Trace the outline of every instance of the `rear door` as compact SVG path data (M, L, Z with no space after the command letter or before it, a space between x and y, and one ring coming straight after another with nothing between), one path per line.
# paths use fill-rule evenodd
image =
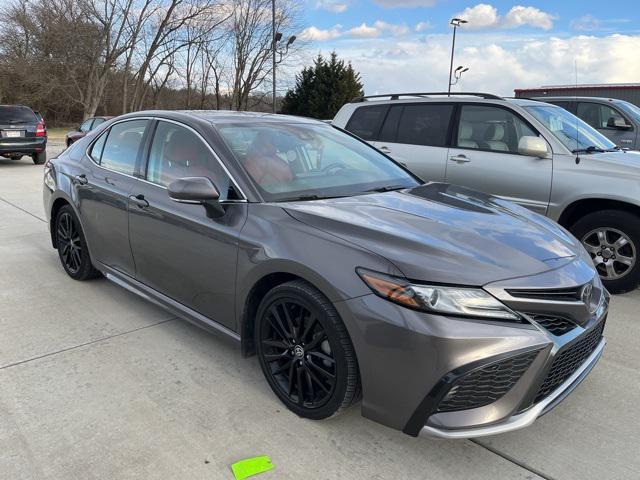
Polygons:
M38 120L35 114L30 108L23 106L0 106L0 147L16 147L25 146L34 142L36 138L36 128Z
M235 329L235 288L239 233L247 214L247 203L241 197L222 164L202 137L188 126L160 119L153 135L144 180L140 180L130 194L130 240L136 267L136 279L148 286L228 328ZM225 215L211 219L203 205L179 203L169 199L167 187L175 178L194 177L209 177L218 188Z
M374 145L382 151L404 165L415 174L425 181L444 181L447 161L447 142L454 108L452 104L440 103L411 103L402 105L392 105L385 119L377 140Z
M139 181L134 176L142 152L146 130L150 123L149 119L132 119L114 124L93 143L88 151L89 157L86 161L87 169L85 173L73 179L79 202L85 234L94 259L114 269L133 277L136 272L129 242L129 228L128 209L130 192Z
M461 185L513 201L542 214L546 213L550 197L552 173L552 159L532 157L518 153L518 141L524 136L540 136L538 132L527 122L511 109L485 104L465 104L461 106L447 165L446 182Z
M623 147L631 148L635 145L636 131L631 122L626 115L612 105L594 102L580 101L577 108L578 116L584 121L604 135L617 145ZM620 118L624 119L627 125L626 127L616 127L612 124L615 118Z

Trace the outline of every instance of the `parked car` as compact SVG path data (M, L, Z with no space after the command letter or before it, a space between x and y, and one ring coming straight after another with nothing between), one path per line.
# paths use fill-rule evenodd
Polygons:
M44 119L27 106L19 105L0 105L0 155L17 161L26 155L30 156L35 164L44 164L46 160L47 131Z
M553 219L571 231L589 252L607 289L615 294L631 290L640 283L640 182L640 154L624 151L584 122L560 107L528 99L504 99L491 94L463 93L446 97L430 94L390 95L359 98L345 105L336 115L333 124L356 134L406 166L423 180L440 181L465 186L510 200Z
M558 96L556 97L539 97L533 99L557 105L564 108L581 119L620 147L635 150L640 150L640 137L638 133L640 128L640 107L626 101L617 99L593 97L574 97Z
M90 131L113 117L114 116L97 116L85 120L76 130L68 132L65 137L65 143L67 147L86 135Z
M609 300L586 250L556 223L505 200L443 183L425 183L363 141L322 122L285 116L226 112L153 112L126 114L99 127L45 166L44 203L53 242L65 270L72 279L85 280L101 275L199 325L237 340L245 355L257 354L268 384L283 403L297 415L315 420L330 417L363 397L362 415L411 435L428 434L450 438L474 437L504 432L527 426L569 394L594 366L604 347L603 331Z

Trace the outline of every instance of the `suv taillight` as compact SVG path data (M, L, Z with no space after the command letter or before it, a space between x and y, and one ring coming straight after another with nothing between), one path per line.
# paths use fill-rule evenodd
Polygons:
M36 129L35 135L38 137L42 137L46 136L46 128L43 120L37 124Z

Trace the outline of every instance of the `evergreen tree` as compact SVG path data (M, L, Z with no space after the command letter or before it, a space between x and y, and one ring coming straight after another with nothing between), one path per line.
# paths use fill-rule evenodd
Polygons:
M363 95L363 85L360 79L360 74L354 70L351 64L338 59L337 54L333 51L328 61L320 53L314 61L313 66L305 67L296 77L296 85L294 89L287 92L282 105L281 113L304 116L321 119L332 119L341 107L355 97Z

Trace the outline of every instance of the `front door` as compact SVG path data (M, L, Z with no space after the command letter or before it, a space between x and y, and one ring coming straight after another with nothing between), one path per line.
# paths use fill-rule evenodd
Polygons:
M128 197L132 189L139 181L133 176L136 169L136 163L141 153L144 134L149 121L141 119L116 123L99 137L89 149L89 158L84 158L87 168L86 173L78 175L73 179L82 215L83 227L92 256L96 260L114 269L131 276L135 274L135 269L129 241Z
M518 142L524 136L539 136L538 132L512 110L496 106L480 105L462 105L456 131L448 157L446 179L448 183L461 185L513 201L541 214L546 213L550 197L552 174L552 159L528 156L518 153Z
M615 144L623 148L635 148L636 132L632 124L622 112L610 105L593 102L580 101L577 108L578 117L593 127L609 139ZM614 126L613 121L617 118L621 118L626 121L626 126Z
M207 317L235 331L235 284L239 234L247 215L247 203L236 201L239 197L228 176L211 150L200 136L187 127L169 121L159 121L151 145L145 177L130 194L130 240L136 267L137 280ZM226 211L225 216L210 218L202 205L177 203L169 198L166 188L175 178L205 176L212 180L220 192L220 197Z

